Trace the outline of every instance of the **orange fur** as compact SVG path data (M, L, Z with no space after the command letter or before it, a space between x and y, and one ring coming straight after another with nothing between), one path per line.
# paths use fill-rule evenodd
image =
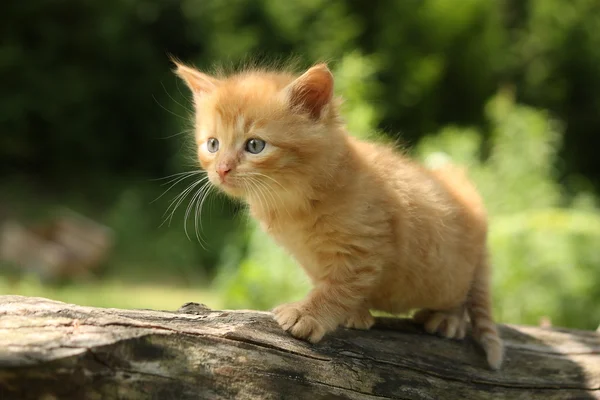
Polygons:
M357 140L348 135L338 112L337 100L333 99L333 77L325 65L316 65L297 78L288 74L251 70L218 79L179 64L177 72L193 91L196 108L196 137L199 161L212 183L229 195L242 198L248 203L251 213L268 233L296 259L312 280L314 287L302 302L278 306L273 312L278 323L296 337L316 342L340 325L361 329L369 329L374 321L370 308L398 314L420 308L414 319L424 323L427 331L452 338L464 338L469 315L477 338L486 351L490 367L498 369L502 361L502 343L491 315L486 244L487 218L479 195L463 173L451 167L435 170L428 170L385 146ZM266 148L256 155L244 149L249 139L265 140ZM218 139L218 151L208 152L209 138Z

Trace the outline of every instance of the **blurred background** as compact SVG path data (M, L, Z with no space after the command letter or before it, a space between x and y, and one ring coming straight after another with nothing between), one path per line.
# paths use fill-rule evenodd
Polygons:
M497 318L502 322L536 324L543 321L574 328L595 329L600 322L600 156L600 2L596 0L392 0L382 1L342 0L4 0L0 6L0 73L2 85L0 108L0 293L46 297L86 305L133 308L175 309L189 300L215 307L267 309L283 301L299 299L308 291L308 281L295 264L248 220L243 207L218 196L209 196L197 223L193 193L185 191L195 179L184 172L197 170L192 143L190 93L173 74L169 54L200 68L295 59L300 68L325 59L336 74L336 93L345 97L344 114L354 136L384 135L406 144L414 156L432 165L450 159L467 166L485 197L491 216L490 244L495 268L493 285Z

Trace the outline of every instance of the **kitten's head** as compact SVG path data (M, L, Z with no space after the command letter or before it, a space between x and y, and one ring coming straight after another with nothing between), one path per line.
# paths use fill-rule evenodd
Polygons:
M337 143L343 137L333 96L333 76L325 64L315 65L299 77L286 73L251 70L224 77L214 77L178 63L176 73L184 80L193 93L196 113L195 135L199 161L212 183L229 195L266 203L300 195L313 188L326 177L331 175L332 161L336 156Z

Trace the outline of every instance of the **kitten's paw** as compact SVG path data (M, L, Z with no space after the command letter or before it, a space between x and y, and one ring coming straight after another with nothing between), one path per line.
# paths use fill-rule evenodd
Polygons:
M316 343L320 341L326 332L325 327L314 317L301 308L298 303L290 303L278 306L273 311L275 319L279 325L293 336L300 339L306 340L312 343Z
M346 319L344 326L347 328L364 330L368 330L373 326L375 322L374 318L368 310L361 310Z
M426 331L431 334L437 334L450 339L462 339L465 337L467 329L467 320L464 307L460 307L455 309L447 311L437 311L425 309L418 311L413 317L414 321L420 324L423 324Z

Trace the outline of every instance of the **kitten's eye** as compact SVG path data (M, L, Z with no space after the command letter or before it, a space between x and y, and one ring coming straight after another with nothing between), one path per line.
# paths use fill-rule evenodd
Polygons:
M219 148L219 141L215 138L209 138L207 142L207 150L211 153L215 153Z
M254 139L250 139L246 142L245 149L245 150L249 152L249 153L256 154L260 153L265 147L266 143L264 140L258 139L252 138Z

